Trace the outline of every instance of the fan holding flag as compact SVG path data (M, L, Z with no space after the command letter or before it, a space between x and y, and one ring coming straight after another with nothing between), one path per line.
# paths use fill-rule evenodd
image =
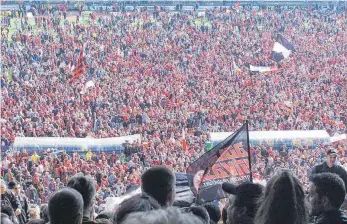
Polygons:
M248 121L242 127L212 149L204 154L190 165L186 171L189 184L192 191L197 197L197 201L201 201L204 202L218 200L227 197L221 185L226 182L238 184L246 180L252 181L249 141L248 130Z

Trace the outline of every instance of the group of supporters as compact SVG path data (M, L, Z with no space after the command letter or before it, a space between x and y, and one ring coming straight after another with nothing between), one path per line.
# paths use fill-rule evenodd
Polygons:
M47 223L56 224L65 223L78 224L105 223L128 224L142 223L147 224L164 223L199 223L212 224L220 222L231 224L251 224L255 223L268 224L282 223L289 224L295 223L300 224L307 224L311 223L320 224L347 224L347 217L341 208L346 196L346 185L339 175L331 172L341 167L331 163L331 157L336 157L334 152L330 151L328 162L323 164L327 170L321 170L310 177L310 186L307 197L299 179L289 170L281 170L274 175L265 186L249 182L244 182L237 185L225 182L222 187L226 193L231 194L222 212L217 204L213 202L199 203L190 203L186 201L175 200L176 191L175 176L171 170L164 166L155 166L145 171L141 176L141 192L121 202L119 206L96 214L94 209L96 189L93 179L82 174L75 175L69 181L66 186L54 192L47 204L41 206L41 211L32 209L29 215L25 196L21 194L17 187L21 185L14 184L14 190L7 190L5 181L1 180L1 223ZM345 169L343 174L338 173L347 176Z
M175 172L184 172L190 163L203 153L209 132L236 130L246 120L250 120L250 130L302 130L325 129L332 135L345 132L347 123L346 61L347 55L346 44L335 44L347 42L347 22L346 13L331 12L323 13L313 8L288 10L279 7L277 11L263 8L255 10L248 6L207 10L202 18L195 12L171 12L158 8L154 13L143 10L128 12L120 11L99 15L95 13L87 14L81 11L71 21L65 7L48 7L38 6L33 19L28 17L24 8L18 13L2 15L1 38L1 137L2 159L1 175L15 193L6 193L14 209L10 217L17 215L19 223L30 218L13 201L14 195L25 193L27 199L21 201L22 208L31 209L30 204L53 206L49 215L44 207L46 223L66 212L63 208L54 215L55 198L65 198L72 216L77 223L83 209L83 216L90 217L91 209L98 210L106 197L123 195L130 187L141 184L141 176L147 168L163 164ZM281 183L295 192L295 199L288 193L282 201L295 200L297 207L287 209L299 220L305 221L305 207L300 207L302 184L305 190L309 188L309 177L313 167L323 162L327 148L321 145L313 149L305 145L275 150L266 143L251 148L254 176L262 182L268 182L267 188L274 188L270 184ZM116 154L97 153L77 154L58 153L53 150L30 153L26 151L13 152L12 147L15 137L91 137L98 138L122 136L130 134L141 134L142 142L135 145L136 153ZM156 210L165 207L158 198L152 199L150 193L134 198L129 207L140 206L147 208L139 211L157 210L142 217L190 220L189 215L173 209ZM322 176L313 182L318 193L312 196L313 203L335 208L339 207L338 199L334 198L321 186L321 182L339 185L339 178ZM269 58L275 38L279 32L295 45L296 51L287 59L277 64ZM80 195L66 186L73 180L72 176L80 172L89 178L95 188L96 196L93 202L86 200L82 191L82 211ZM284 219L272 223L297 223L281 213L268 210L278 199L277 190L270 192L260 193L268 203L260 206L263 216L257 214L257 223L270 223L272 214ZM269 73L254 73L248 70L250 65L258 66L278 66L277 71ZM346 168L347 145L339 144L335 146L340 156L339 163ZM253 208L236 212L254 217L257 209ZM280 168L289 168L298 179L288 172L276 175ZM206 214L199 208L188 208L189 213ZM325 196L324 203L313 200L316 195L321 200ZM233 199L229 204L244 206ZM86 88L87 81L92 81L94 86ZM36 206L32 213L38 216ZM235 212L231 205L227 211ZM160 206L154 206L156 199ZM183 137L186 143L182 145Z

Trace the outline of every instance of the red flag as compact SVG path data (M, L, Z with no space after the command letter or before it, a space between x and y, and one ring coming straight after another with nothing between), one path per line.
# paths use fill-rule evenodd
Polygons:
M80 78L83 75L85 67L83 59L84 59L83 52L83 47L82 49L80 55L78 59L76 67L72 70L71 81L73 82Z
M182 129L182 147L184 151L187 151L187 144L185 135L185 131L186 130Z

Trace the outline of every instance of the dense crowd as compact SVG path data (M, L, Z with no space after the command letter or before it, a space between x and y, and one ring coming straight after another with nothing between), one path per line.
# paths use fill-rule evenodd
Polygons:
M345 183L338 174L329 172L318 172L310 177L310 184L308 198L300 181L290 170L279 170L269 181L266 186L249 182L244 182L237 185L229 183L223 183L222 190L230 196L222 213L217 204L208 202L202 203L193 203L175 200L176 191L175 182L175 176L171 170L164 166L155 166L145 171L141 176L141 192L121 202L119 206L95 215L94 208L94 199L96 191L93 179L83 175L76 175L71 178L65 187L55 191L48 201L48 205L44 205L40 208L32 208L28 214L28 206L26 197L18 189L19 184L12 182L14 189L8 190L5 182L1 179L1 222L6 224L15 223L26 223L25 219L29 216L28 223L53 224L59 223L88 224L94 223L105 224L128 224L143 223L147 224L162 223L178 224L189 223L214 224L220 221L229 224L251 224L255 223L268 224L274 224L279 223L290 224L294 223L303 224L313 223L318 224L347 224L347 217L341 208L346 196L346 187ZM322 165L332 169L340 168L334 164L336 159L336 152L332 150L327 155L327 162ZM347 173L344 169L342 177L347 178Z
M174 13L157 8L154 13L143 10L105 14L85 14L80 12L74 21L67 20L66 8L42 7L35 11L33 21L27 17L24 9L19 13L4 15L1 20L1 129L2 161L1 176L8 182L18 182L31 204L46 204L53 192L66 186L72 175L82 172L94 180L97 194L95 205L101 205L107 196L120 196L133 186L140 184L141 174L150 167L157 165L165 165L177 172L185 172L187 166L203 152L210 131L234 131L246 120L250 120L250 130L306 130L325 129L332 135L345 132L347 123L347 84L345 63L347 59L347 22L346 13L332 12L325 14L312 8L306 9L297 8L291 11L263 9L255 10L248 7L225 8L206 11L205 17L199 17L195 11ZM75 153L70 155L52 150L46 150L38 153L18 152L12 150L12 145L16 136L37 137L89 137L100 138L121 136L140 133L143 142L135 145L139 150L135 154ZM307 189L312 167L324 161L326 149L322 144L313 150L304 145L290 149L274 150L271 145L263 144L252 147L253 174L259 181L267 181L281 168L290 168ZM269 58L277 33L281 33L295 45L296 51L290 58L279 63L279 69L275 72L262 74L249 72L249 65L276 65ZM72 82L71 74L83 49L85 71L77 81ZM81 94L87 80L94 80L95 86ZM346 156L346 145L335 145L341 154ZM181 144L182 132L187 140L187 150ZM347 160L342 156L339 162L346 168Z

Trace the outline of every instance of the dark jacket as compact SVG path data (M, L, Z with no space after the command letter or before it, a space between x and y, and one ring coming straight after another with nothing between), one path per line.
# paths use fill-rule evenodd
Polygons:
M335 165L332 167L331 168L327 166L326 162L325 162L321 164L313 167L312 172L310 178L311 179L314 174L324 173L328 172L329 173L334 173L338 175L344 182L347 190L347 172L342 166L336 165Z
M21 205L19 198L14 195L14 193L8 190L6 190L4 194L1 195L1 205L6 204L10 205L15 212L16 209L20 209L22 208Z
M345 213L341 210L333 210L335 211L331 211L325 212L321 214L316 218L315 223L316 224L347 224L347 217Z
M24 224L28 222L29 218L29 205L27 197L23 195L19 196L17 196L20 201L22 209L22 213L18 216L17 217L19 221L19 222Z
M109 219L99 218L101 219L92 220L87 217L83 216L83 219L82 224L113 224L113 222Z

